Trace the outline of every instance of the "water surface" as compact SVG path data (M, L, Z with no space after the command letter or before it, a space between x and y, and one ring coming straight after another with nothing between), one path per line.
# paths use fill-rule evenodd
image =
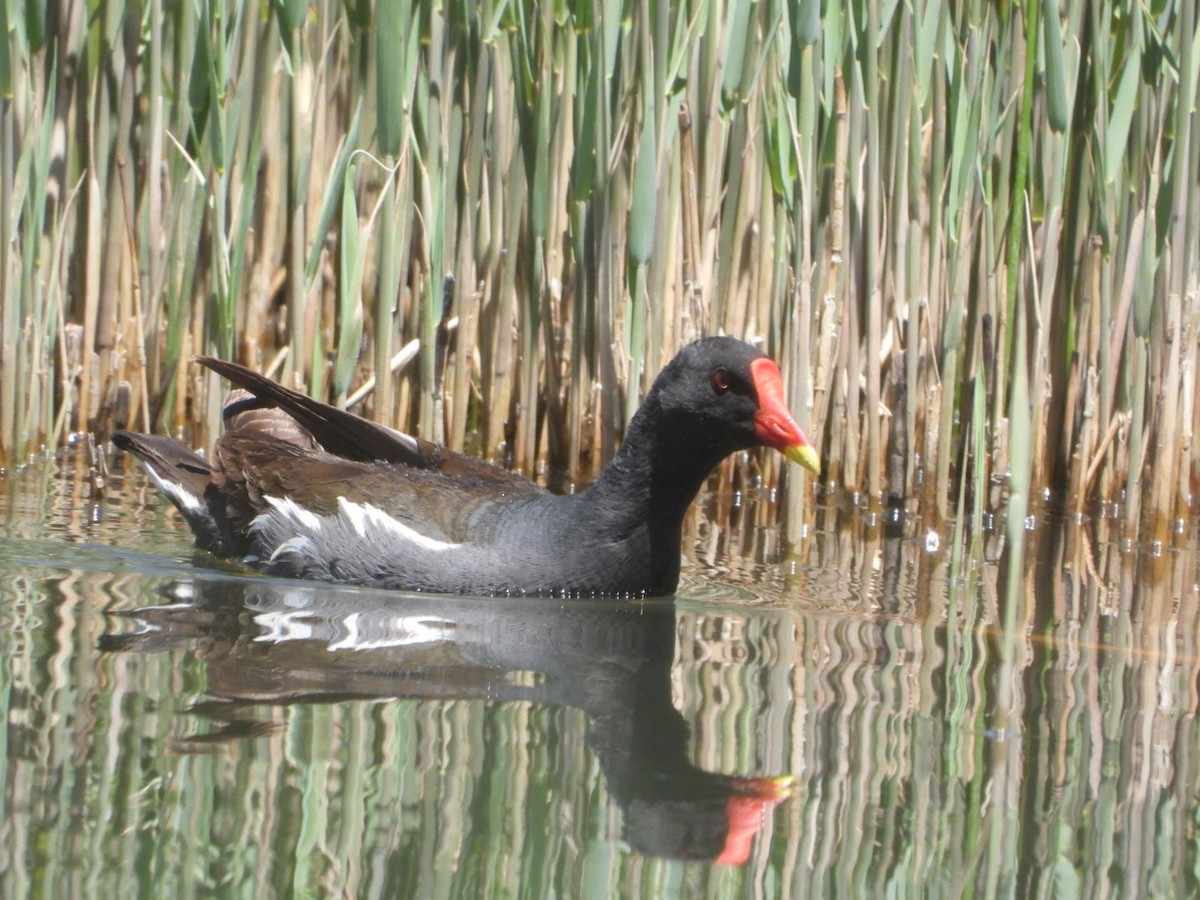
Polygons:
M440 598L270 580L194 558L185 525L138 471L117 460L99 492L82 454L69 455L0 477L0 779L0 896L727 897L1050 895L1186 896L1200 892L1200 762L1196 535L1165 548L1123 547L1111 522L1040 526L1031 534L1034 556L1017 587L1019 634L1005 640L999 537L986 535L977 559L953 553L950 530L935 543L916 520L890 536L867 514L821 509L798 558L781 560L776 512L768 497L709 495L689 522L685 584L674 601L607 603Z

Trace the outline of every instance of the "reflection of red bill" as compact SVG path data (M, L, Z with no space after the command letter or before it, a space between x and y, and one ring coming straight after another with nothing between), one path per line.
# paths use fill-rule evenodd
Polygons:
M729 819L729 826L723 850L715 860L715 864L737 866L745 863L749 857L752 840L765 823L768 813L779 803L790 796L797 780L795 776L789 775L774 778L732 779L732 786L735 792L726 802Z

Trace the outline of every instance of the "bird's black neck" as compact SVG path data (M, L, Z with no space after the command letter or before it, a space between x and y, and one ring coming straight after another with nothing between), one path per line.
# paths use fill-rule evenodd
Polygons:
M719 462L736 448L717 442L709 431L697 426L693 417L668 414L651 395L631 421L623 446L588 492L614 524L648 522L653 534L664 543L663 549L677 554L683 517L704 481Z

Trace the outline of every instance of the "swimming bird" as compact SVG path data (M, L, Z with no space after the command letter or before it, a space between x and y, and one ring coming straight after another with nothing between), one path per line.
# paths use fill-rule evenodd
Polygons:
M595 482L578 494L555 495L518 474L362 418L282 386L238 364L203 356L196 360L236 385L225 406L225 430L207 459L165 436L116 432L113 443L142 460L153 479L189 522L199 548L278 576L406 590L475 595L656 596L674 593L679 580L683 517L704 480L721 461L735 451L766 445L816 473L819 456L787 409L779 366L750 344L727 337L711 337L686 345L660 373L628 426L623 445Z

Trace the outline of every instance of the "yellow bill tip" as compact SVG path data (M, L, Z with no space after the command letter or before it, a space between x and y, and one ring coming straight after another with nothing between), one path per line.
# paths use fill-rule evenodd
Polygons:
M816 474L820 475L820 461L817 452L810 444L789 446L784 451L787 458Z

